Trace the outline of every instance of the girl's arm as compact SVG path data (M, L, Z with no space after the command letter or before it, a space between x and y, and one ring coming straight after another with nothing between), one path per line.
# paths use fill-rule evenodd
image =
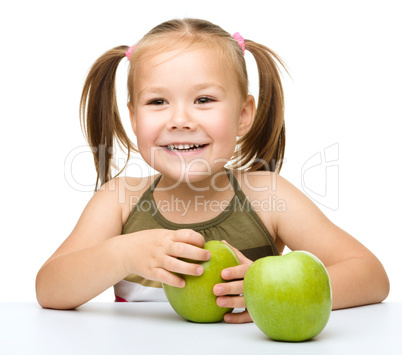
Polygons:
M269 186L269 190L265 196L260 192L254 195L250 188L249 196L256 201L255 206L262 205L263 199L268 198L268 194L274 194L277 201L283 201L286 209L274 210L264 215L261 211L257 212L266 225L278 245L283 243L291 250L303 250L311 252L323 262L327 269L331 279L333 298L333 309L345 308L381 302L386 298L389 292L389 281L386 273L381 263L368 249L347 233L329 221L310 199L284 179L276 175L274 184ZM243 294L243 279L251 261L244 257L239 255L242 265L223 270L222 278L232 282L215 285L214 290L215 295L219 296L217 300L218 305L226 307L245 308L244 297L230 295ZM252 321L247 311L241 313L224 315L227 322L240 323ZM260 187L266 185L267 176L261 175L255 178L263 181L254 180L252 185Z
M389 279L382 265L373 253L350 235L335 225L318 209L316 205L301 192L283 178L278 177L278 187L277 194L279 198L285 201L287 211L275 213L275 221L277 236L292 250L306 250L317 256L325 264L331 279L333 298L333 309L345 308L381 302L389 295Z
M117 179L111 181L98 190L86 207L72 233L42 267L38 273L36 281L36 291L38 301L42 307L48 308L69 309L77 307L98 295L124 278L131 272L152 280L157 280L175 286L183 286L183 280L170 272L198 275L203 271L200 265L187 263L176 259L180 257L196 260L208 260L210 256L209 252L201 248L204 244L204 238L199 234L190 230L171 231L165 230L153 230L121 235L123 224L123 205L119 203L119 185Z

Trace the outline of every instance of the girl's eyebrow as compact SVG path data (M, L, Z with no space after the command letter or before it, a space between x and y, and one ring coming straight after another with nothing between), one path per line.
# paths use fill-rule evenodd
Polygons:
M217 83L216 83L210 82L212 83L203 83L195 85L194 86L193 88L196 90L213 89L217 89L221 91L225 91L225 87L224 86Z
M143 89L138 93L138 97L145 94L159 94L162 92L167 91L167 88L162 86L157 86L159 87L146 87Z
M192 86L192 90L196 91L203 90L211 89L215 89L219 90L223 92L225 91L225 87L224 86L217 83L211 83L204 83L196 84ZM154 87L146 87L143 89L138 93L138 97L145 94L160 94L164 92L169 90L168 87L162 86L156 86Z

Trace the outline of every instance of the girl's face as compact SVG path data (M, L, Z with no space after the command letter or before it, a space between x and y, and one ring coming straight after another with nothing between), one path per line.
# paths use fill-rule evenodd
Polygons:
M132 125L141 155L147 163L166 177L179 181L194 182L199 181L221 170L232 156L236 145L236 137L245 134L250 128L255 111L254 97L242 98L231 68L213 49L200 47L186 50L175 50L150 57L137 63L133 96L134 107L129 106Z

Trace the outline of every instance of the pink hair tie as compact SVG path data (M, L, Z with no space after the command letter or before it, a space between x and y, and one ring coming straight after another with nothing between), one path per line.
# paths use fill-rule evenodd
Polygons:
M245 53L245 43L244 38L239 34L241 33L237 32L235 33L234 33L232 37L236 40L238 44L241 48L243 52L244 55Z
M125 54L129 61L130 60L131 60L132 53L135 48L135 45L134 45L130 47Z

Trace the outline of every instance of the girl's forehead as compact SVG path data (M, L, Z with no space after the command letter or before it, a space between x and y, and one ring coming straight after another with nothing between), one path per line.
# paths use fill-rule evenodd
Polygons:
M236 77L228 67L228 63L223 60L210 48L199 47L174 50L152 56L142 62L137 69L137 73L133 79L133 100L155 95L172 95L176 97L185 97L190 96L201 91L212 93L221 97L237 97L240 93L239 86Z
M168 43L159 44L161 45L156 44L151 47L145 49L140 52L137 58L137 63L151 60L153 61L160 60L164 61L187 53L196 51L203 52L207 52L211 54L211 60L218 59L221 55L223 51L216 46L205 43L174 43L176 42Z
M160 82L157 72L162 74L160 78L168 71L180 73L187 72L188 76L186 80L195 79L201 80L200 75L194 75L203 72L211 78L211 73L216 73L216 81L223 79L225 83L238 88L244 97L248 92L244 89L243 85L241 64L237 63L238 59L229 46L223 41L204 40L190 41L169 40L165 41L157 41L150 43L145 42L143 43L139 42L134 51L131 63L131 67L128 84L129 94L130 99L134 99L135 93L138 93L145 84L144 80L151 78L156 82ZM187 69L193 68L193 71Z
M164 68L174 68L179 71L184 70L185 68L193 66L195 70L199 71L217 67L226 73L230 73L229 61L225 61L221 53L214 48L209 46L185 46L187 47L175 48L168 48L164 51L157 49L146 52L140 57L138 59L135 66L134 76L142 75L146 70L146 72Z
M157 50L149 53L150 54L143 56L148 58L143 62L148 62L150 61L154 64L158 65L166 62L172 60L182 57L182 58L194 56L203 56L205 60L218 61L221 57L216 49L210 47L204 46L188 46L190 47L172 48L166 48L166 50L162 52Z

